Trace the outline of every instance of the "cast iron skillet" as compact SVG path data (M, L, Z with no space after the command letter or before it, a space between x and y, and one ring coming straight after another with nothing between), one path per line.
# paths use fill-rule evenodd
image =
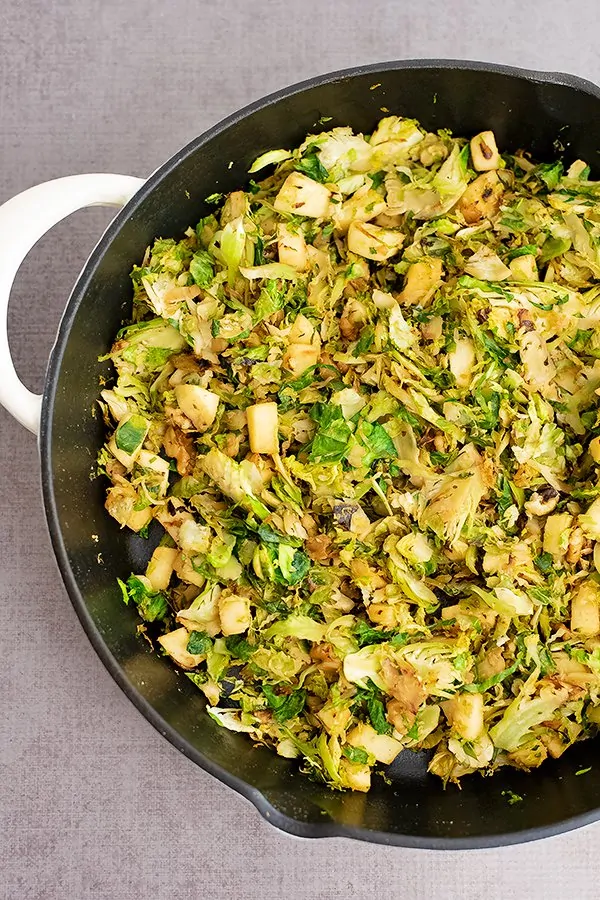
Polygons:
M446 61L400 61L337 72L295 85L244 108L186 146L146 181L118 176L75 176L32 189L0 208L0 230L9 237L9 255L0 256L0 305L7 305L10 285L23 255L50 225L77 207L95 202L121 204L137 190L106 231L87 262L68 303L49 363L41 411L40 446L44 503L54 549L67 590L93 646L115 680L149 721L187 757L249 799L266 818L282 830L305 837L343 836L393 845L446 849L494 846L535 839L586 824L599 817L600 785L597 742L583 742L529 775L508 768L487 779L474 775L463 779L461 791L451 786L444 791L439 780L426 773L427 756L404 751L389 771L389 784L377 778L370 794L332 792L298 773L294 764L250 743L246 737L222 729L203 713L204 701L195 687L136 635L137 615L121 603L114 579L141 570L158 535L147 541L120 530L104 511L104 484L89 477L103 436L102 422L91 414L98 391L98 378L110 370L96 359L107 350L128 309L130 294L129 273L155 235L176 236L206 212L204 198L216 190L226 192L246 183L249 163L267 148L295 146L325 116L334 117L326 126L345 125L369 132L384 109L420 119L430 130L444 127L468 135L491 127L503 149L524 147L543 160L563 152L567 162L580 156L595 167L600 143L600 88L573 76L525 71L487 64ZM37 430L39 403L17 380L8 351L5 326L0 324L0 401L30 429ZM512 793L524 798L509 804Z

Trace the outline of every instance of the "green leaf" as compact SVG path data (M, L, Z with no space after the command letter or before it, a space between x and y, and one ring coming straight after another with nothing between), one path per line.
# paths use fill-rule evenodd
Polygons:
M547 552L543 552L534 558L534 563L536 567L541 572L545 574L549 573L553 567L553 558L552 554Z
M345 745L342 750L343 755L353 763L363 764L367 764L369 760L369 755L363 748L350 745Z
M333 463L338 462L345 457L347 448L347 444L345 440L339 440L326 434L317 434L315 437L311 446L310 457L311 462L322 463ZM348 429L348 438L351 435Z
M265 264L264 251L264 243L260 235L258 233L255 238L254 259L254 266L259 266Z
M382 170L374 173L369 173L368 177L371 179L373 189L376 189L382 185L385 179L386 172Z
M264 640L269 640L274 637L292 637L316 643L323 642L328 627L323 623L318 622L314 619L307 615L292 613L285 618L271 625L261 633Z
M396 648L401 647L405 645L409 642L410 638L409 634L405 632L398 632L392 637L390 642L392 646Z
M600 485L595 485L595 486L584 488L575 488L570 494L570 498L574 500L584 500L589 501L597 498L600 494ZM593 415L596 415L595 410Z
M430 460L432 465L439 467L445 468L449 463L453 454L452 453L433 450L430 450L429 453ZM455 457L458 454L454 454Z
M283 149L274 149L261 154L252 164L248 171L253 174L265 167L269 165L277 164L290 158L292 154L288 151Z
M303 551L296 549L285 543L279 543L278 556L277 560L282 577L287 584L294 585L300 582L305 576L310 568L310 559Z
M422 432L422 425L418 417L404 406L401 405L397 412L397 417L408 424L418 432Z
M500 224L514 233L519 233L527 230L529 226L523 215L518 208L518 203L513 206L506 208L500 221Z
M300 391L314 383L319 377L320 369L331 370L334 374L339 376L339 372L336 367L326 364L318 364L308 368L299 378L286 382L281 390L284 391L290 389L296 392Z
M202 288L206 288L211 284L214 277L213 260L211 254L204 250L199 250L194 255L190 263L190 273L195 283Z
M269 348L266 344L262 344L256 347L251 347L243 346L237 349L235 347L231 352L231 357L237 361L241 360L245 363L250 361L255 362L261 362L267 359Z
M354 626L353 633L357 641L360 648L370 645L385 642L389 642L393 647L397 648L405 645L409 640L409 635L405 632L399 632L392 630L383 630L380 628L374 627L364 620L358 620Z
M541 248L540 262L544 264L552 259L562 255L569 250L571 246L571 242L569 239L561 238L557 238L550 235L549 234Z
M116 429L115 436L115 442L118 449L130 455L134 453L142 445L148 431L148 421L139 415L135 414L131 416Z
M153 245L150 263L150 267L153 272L168 272L173 275L177 275L183 272L193 253L185 241L177 242L171 238L162 239L158 238Z
M509 481L505 476L501 476L500 483L500 494L497 501L497 506L498 512L502 515L514 504L514 500Z
M457 654L453 661L454 667L459 671L464 671L467 667L471 657L470 653L468 651L464 651L458 654Z
M227 273L228 284L233 284L240 268L244 254L246 242L246 235L243 218L241 215L238 219L227 223L222 230L220 234L220 249L223 260L227 267L228 275Z
M396 449L393 441L383 425L377 423L371 424L367 422L362 422L357 436L362 444L368 449L362 460L362 466L371 467L375 461L382 459L397 459L397 454Z
M297 379L291 380L285 383L281 391L289 389L298 392L313 383L313 381L317 379L319 366L315 365L310 367Z
M506 256L506 260L510 261L516 258L527 255L536 255L538 250L538 246L534 244L527 244L509 251Z
M595 333L594 329L588 329L584 330L578 329L574 337L570 340L566 342L568 347L574 352L578 354L581 354L585 352L587 347Z
M338 462L342 460L347 451L350 438L352 433L344 417L341 406L335 404L329 405L319 402L313 406L310 415L320 426L311 444L310 457L311 462Z
M478 424L484 431L493 431L498 422L500 405L500 394L496 392L492 392L487 396L485 391L476 390L473 395L476 402L483 412L483 416L478 419Z
M201 492L203 487L201 482L200 482L191 476L183 476L179 481L174 484L171 493L174 496L183 499L189 499L193 496Z
M523 801L523 797L510 790L504 790L501 792L502 796L506 796L509 805L513 805Z
M455 386L455 379L451 372L447 369L440 367L435 367L431 368L421 368L422 373L432 385L442 390L446 390Z
M311 153L298 160L294 168L314 180L321 183L327 183L330 179L330 175L327 169L321 163L316 153Z
M370 645L387 641L390 637L389 633L369 625L365 620L358 620L354 626L353 631L360 648Z
M276 531L267 524L262 523L255 529L262 542L269 544L277 544L277 545L283 541L287 542L283 535Z
M121 591L123 601L127 606L129 602L129 595L126 584L122 580L117 577L117 582Z
M270 488L281 501L302 516L304 509L304 504L301 489L287 479L279 475L275 475L271 480L270 484Z
M290 266L279 262L269 262L259 266L254 266L240 267L241 274L249 281L282 279L288 281L296 281L299 276L297 270Z
M253 313L253 322L255 325L268 318L276 312L283 308L286 290L280 287L278 281L274 280L267 280L263 286L254 306Z
M493 675L481 682L463 685L463 690L474 693L477 692L482 693L488 690L492 687L500 683L515 673L519 667L519 663L518 661L500 672Z
M552 302L548 303L538 303L532 300L530 301L534 307L536 307L544 311L548 311L552 310L555 306L559 306L564 304L568 302L569 298L568 294L564 294L556 297Z
M269 514L268 508L253 494L250 479L243 467L218 449L214 447L204 456L199 461L201 468L208 477L226 495L262 520L266 519Z
M212 541L210 551L206 555L206 562L218 569L228 564L231 558L236 541L235 535L224 532L220 536L216 536Z
M540 178L544 183L548 190L552 191L556 188L563 174L563 166L562 162L558 161L554 163L541 164L536 167L535 172L536 176Z
M497 338L492 337L492 335L480 329L478 329L474 334L475 339L486 352L494 359L504 367L508 365L507 359L511 352L509 347Z
M547 606L553 601L553 597L552 592L549 588L540 586L533 586L533 585L528 588L528 592L531 598L542 605Z
M137 607L139 615L147 622L151 622L164 619L167 614L168 608L167 601L162 593L149 591L144 583L137 577L133 575L128 580L125 587L128 595L128 599L133 601ZM123 592L123 584L120 582L121 591Z
M168 359L172 356L174 351L170 348L151 347L146 351L145 366L148 372L156 371L158 369L162 368Z
M225 642L228 652L235 658L246 662L258 648L250 643L241 635L230 635L225 638Z
M257 528L253 529L260 538L262 543L260 548L264 574L268 579L281 584L294 585L300 582L308 572L311 566L310 558L297 546L302 542L298 539L280 534L267 525L261 523Z
M374 729L380 734L391 734L392 727L386 718L385 709L380 689L368 678L365 686L358 689L354 702L359 704L364 703L366 707L369 718Z
M294 548L281 542L278 547L278 565L284 580L289 583L290 579L293 578L293 560L295 552Z
M262 684L261 688L269 706L273 711L275 719L280 723L282 723L296 717L303 711L306 700L306 691L302 689L293 692L287 695L278 695L270 684Z
M192 654L205 654L212 649L213 644L209 635L204 631L192 631L189 636L187 646L187 651Z
M374 339L374 327L371 325L366 325L362 330L353 352L352 356L357 357L369 351Z
M416 718L406 735L408 739L416 741L419 737L419 726Z
M391 724L387 721L385 713L385 707L383 701L378 697L372 696L367 699L366 703L369 716L373 728L380 734L390 734L392 730Z
M206 683L210 679L206 671L202 671L196 672L185 671L183 674L193 683L199 688Z

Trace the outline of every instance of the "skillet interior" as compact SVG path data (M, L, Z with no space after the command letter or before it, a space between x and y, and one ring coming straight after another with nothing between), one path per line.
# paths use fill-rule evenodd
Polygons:
M49 365L41 434L44 497L52 539L66 587L95 648L112 675L150 721L184 754L249 798L277 826L303 836L343 835L398 845L449 848L495 845L536 838L595 820L600 804L600 768L594 766L599 742L578 743L559 761L549 762L529 775L508 769L487 780L476 775L464 778L461 791L451 786L444 792L438 779L427 775L424 755L404 752L392 767L389 786L377 778L370 794L334 793L297 774L293 764L262 748L253 747L245 736L225 731L203 714L204 702L196 688L136 635L137 616L122 604L114 579L141 570L154 544L119 530L103 509L103 483L89 478L104 433L99 418L92 415L100 375L108 375L107 365L98 363L128 312L131 294L128 274L154 236L176 236L206 212L203 198L217 189L226 192L246 182L249 163L266 148L295 146L308 132L317 131L320 116L332 116L326 127L349 124L357 130L370 131L385 107L393 113L419 118L430 130L445 127L466 135L491 127L502 150L525 147L542 159L553 158L561 146L568 161L580 156L596 168L600 135L595 123L600 113L600 89L570 76L549 76L481 64L423 61L384 64L331 75L299 85L250 106L190 144L159 170L113 222L91 256L71 296ZM524 801L509 805L506 791L521 795ZM591 771L580 777L574 773L591 765Z

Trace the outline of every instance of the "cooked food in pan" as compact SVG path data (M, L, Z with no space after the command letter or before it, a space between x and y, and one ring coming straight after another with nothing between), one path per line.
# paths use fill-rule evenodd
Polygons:
M269 745L333 787L368 791L373 770L392 762L404 748L432 750L430 770L446 781L508 765L529 770L595 731L600 718L600 327L600 183L590 181L586 162L537 164L526 152L501 153L491 130L466 139L428 131L416 121L389 115L367 136L342 126L308 136L298 148L271 150L255 161L244 189L207 198L215 209L178 239L162 236L133 271L133 314L109 351L117 376L101 397L108 437L98 462L109 480L106 509L121 524L145 536L154 521L164 530L146 569L121 582L124 601L135 604L152 640L206 694L209 714L224 727Z

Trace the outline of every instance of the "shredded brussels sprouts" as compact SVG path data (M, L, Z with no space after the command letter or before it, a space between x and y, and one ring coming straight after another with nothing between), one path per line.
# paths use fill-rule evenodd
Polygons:
M133 273L133 322L120 331L109 355L117 376L100 400L108 432L98 465L109 481L106 509L121 524L143 535L154 520L165 531L145 571L119 583L125 601L134 603L158 645L207 697L209 715L221 725L271 747L335 789L369 790L372 771L389 764L405 749L430 751L430 770L446 781L508 765L530 770L596 730L600 718L600 187L584 162L535 164L525 152L501 155L490 130L468 140L426 130L414 121L389 115L366 137L343 127L307 137L299 148L267 151L249 170L265 178L227 196L181 240L158 238Z

